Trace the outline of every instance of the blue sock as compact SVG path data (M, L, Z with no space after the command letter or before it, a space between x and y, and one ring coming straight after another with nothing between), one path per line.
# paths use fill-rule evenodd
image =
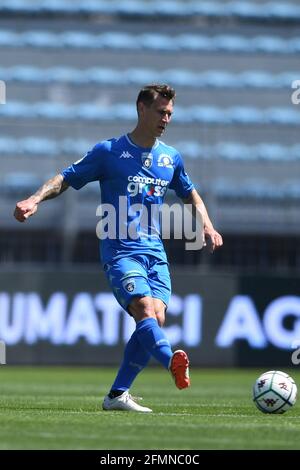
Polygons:
M137 336L136 332L135 330L125 348L123 361L119 370L116 378L110 390L128 390L132 384L134 380L138 374L147 364L151 356L140 343Z
M158 324L156 319L152 318L147 318L137 323L136 327L136 331L138 339L141 344L145 349L167 369L168 369L170 359L173 355L170 344L163 331Z

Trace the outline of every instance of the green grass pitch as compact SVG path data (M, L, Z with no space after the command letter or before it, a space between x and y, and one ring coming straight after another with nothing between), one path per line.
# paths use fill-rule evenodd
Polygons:
M152 414L142 414L123 412L104 412L101 407L102 401L114 377L116 370L106 368L14 367L6 365L0 367L0 449L102 449L109 450L124 449L129 450L148 449L162 450L241 449L300 449L300 407L298 403L284 415L265 415L258 411L252 401L251 394L253 382L265 370L217 369L195 369L191 371L192 387L186 390L177 390L169 374L160 368L149 368L138 377L131 392L144 398L142 403L154 409ZM295 381L300 387L300 371L294 369L289 371Z

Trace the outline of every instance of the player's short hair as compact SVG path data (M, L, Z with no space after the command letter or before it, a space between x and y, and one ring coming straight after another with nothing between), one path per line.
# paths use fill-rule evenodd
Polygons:
M146 106L150 106L156 100L158 96L165 98L174 102L176 94L174 88L173 88L166 84L151 84L142 88L139 93L137 98L136 105L138 110L138 103L141 102L145 104Z

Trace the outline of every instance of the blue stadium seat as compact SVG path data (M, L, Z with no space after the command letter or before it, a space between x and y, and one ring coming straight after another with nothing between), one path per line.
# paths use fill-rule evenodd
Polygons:
M300 199L300 181L289 180L285 181L280 184L276 184L264 178L257 177L238 183L236 181L223 178L217 179L213 184L213 193L219 198L224 200L228 199L238 204L246 200L261 200L277 202L282 200L295 199Z
M248 37L237 35L229 35L207 36L192 34L183 34L175 36L153 33L135 34L116 32L103 33L98 35L82 31L69 31L62 33L54 33L47 31L26 31L18 33L7 30L0 31L0 47L18 47L51 48L60 49L64 48L87 49L115 49L165 51L171 52L182 51L245 53L249 54L256 53L268 54L273 53L285 55L290 54L297 54L300 50L300 40L298 36L286 39L273 36L260 36Z
M151 3L144 0L128 0L123 3L113 0L89 0L83 3L75 0L71 3L67 0L40 0L37 2L28 2L28 0L2 0L1 4L0 11L13 13L17 12L31 14L45 13L68 14L76 15L85 14L99 14L141 16L156 16L156 15L180 18L199 16L215 18L228 18L270 20L286 20L295 21L300 19L300 9L297 4L281 3L274 1L260 4L247 1L240 2L235 0L227 3L216 1L210 1L198 2L195 0L187 2L175 0L170 0L164 4L159 1L151 1Z
M197 159L202 160L213 160L217 159L224 160L253 162L258 161L275 162L295 162L300 161L300 144L286 146L269 142L261 143L254 145L248 145L238 142L219 142L213 145L204 145L196 141L177 141L172 143L182 154L186 158L193 160ZM35 137L33 136L20 139L5 137L0 137L0 152L4 155L22 155L31 156L42 155L46 157L59 157L63 154L77 156L85 154L96 142L82 139L72 139L66 138L59 141L47 138Z
M55 67L43 69L31 66L23 65L12 67L0 68L0 76L3 81L15 81L34 84L55 83L68 83L72 85L88 85L92 83L99 85L129 85L134 84L143 85L144 83L151 82L163 81L167 82L171 79L173 86L187 86L197 89L210 87L223 89L226 88L233 89L242 88L260 88L268 90L290 87L293 80L298 76L298 72L294 71L277 74L273 74L262 71L254 70L250 70L239 74L226 72L222 70L210 70L198 73L187 70L177 69L171 69L159 72L151 69L126 69L120 74L116 74L115 69L99 68L93 67L85 70L81 70L70 67Z
M41 178L35 174L28 172L14 172L8 173L2 178L1 190L5 195L12 196L24 196L24 194L30 194L36 191L41 184Z

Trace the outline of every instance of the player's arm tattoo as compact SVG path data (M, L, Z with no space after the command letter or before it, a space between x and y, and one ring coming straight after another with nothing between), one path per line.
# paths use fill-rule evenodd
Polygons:
M38 198L39 202L43 201L44 200L51 199L56 197L66 190L69 186L61 174L59 174L50 179L41 186L33 196L37 198Z

